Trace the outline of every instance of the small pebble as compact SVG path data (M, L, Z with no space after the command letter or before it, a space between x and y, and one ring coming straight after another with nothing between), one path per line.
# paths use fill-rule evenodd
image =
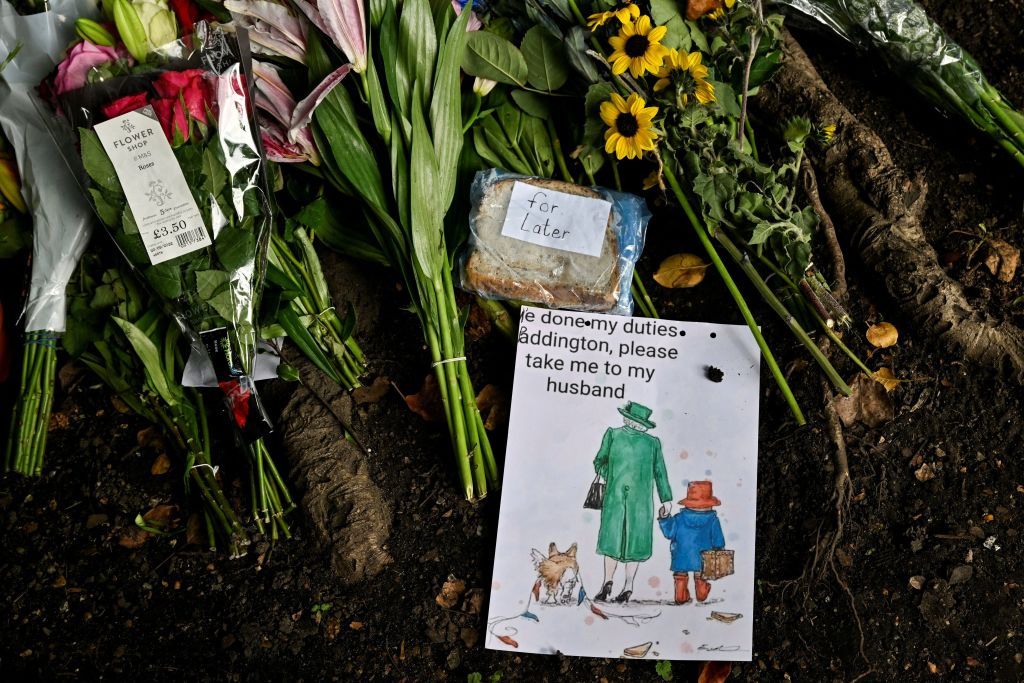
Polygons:
M949 585L955 585L967 582L973 577L973 567L966 565L959 565L950 572Z
M920 590L923 588L925 581L925 577L920 575L916 575L909 578L909 585L912 589L916 590Z

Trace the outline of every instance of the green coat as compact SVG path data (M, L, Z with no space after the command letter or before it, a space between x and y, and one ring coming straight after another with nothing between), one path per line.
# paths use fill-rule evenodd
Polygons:
M627 427L609 428L605 433L600 449L594 461L595 472L605 480L606 486L601 513L601 521L597 549L598 554L624 562L645 561L651 557L654 520L653 492L656 485L659 500L664 504L673 498L663 457L661 443L657 437Z

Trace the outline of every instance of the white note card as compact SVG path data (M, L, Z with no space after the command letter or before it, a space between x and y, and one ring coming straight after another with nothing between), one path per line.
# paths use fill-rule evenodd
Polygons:
M522 307L485 647L510 652L654 660L751 660L755 586L755 538L760 354L750 330L743 326L647 319Z
M515 181L502 230L502 235L537 245L595 257L600 256L605 240L605 234L612 206L610 201L560 192L523 182Z
M114 167L151 262L155 265L212 244L197 205L171 147L151 107L147 106L95 125L94 129Z

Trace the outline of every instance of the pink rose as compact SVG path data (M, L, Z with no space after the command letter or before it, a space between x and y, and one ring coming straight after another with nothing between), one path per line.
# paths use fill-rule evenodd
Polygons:
M54 86L56 95L83 87L86 83L89 72L93 69L118 60L120 56L114 48L95 45L87 41L82 41L73 46L63 61L58 65Z
M148 104L147 95L145 92L122 97L109 103L103 107L103 113L109 119L142 108Z

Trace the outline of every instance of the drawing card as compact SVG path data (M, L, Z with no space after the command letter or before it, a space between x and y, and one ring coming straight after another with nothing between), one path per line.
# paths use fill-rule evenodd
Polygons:
M524 307L521 314L515 375L486 640L488 649L578 656L742 661L751 659L760 352L748 327L647 319Z

